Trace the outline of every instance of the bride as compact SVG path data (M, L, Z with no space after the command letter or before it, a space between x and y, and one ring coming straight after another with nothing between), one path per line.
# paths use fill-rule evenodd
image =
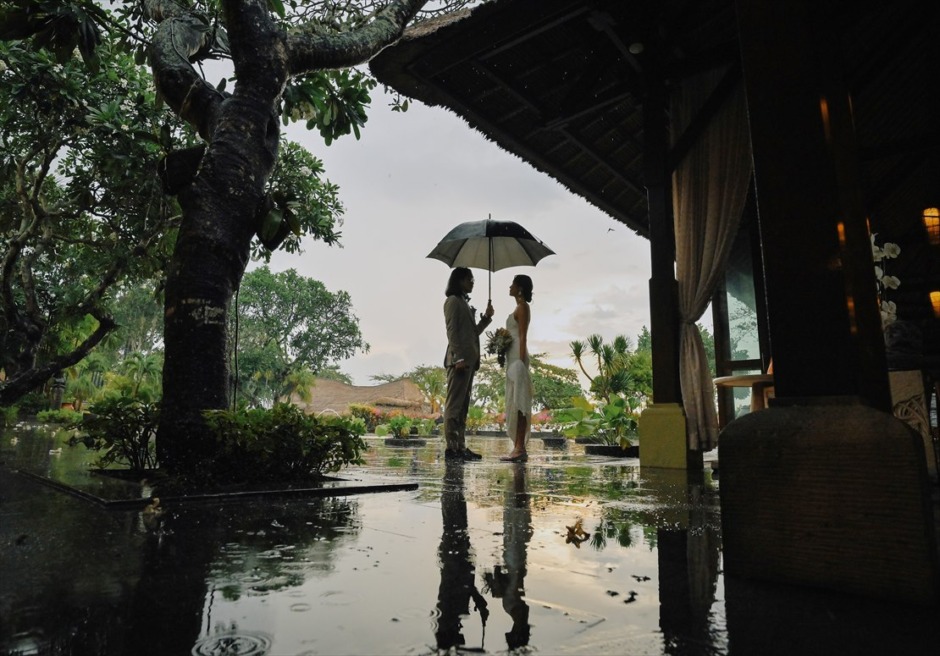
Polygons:
M512 343L507 354L506 377L506 391L505 395L507 434L513 441L513 449L509 455L500 460L511 462L523 462L527 460L526 446L531 426L531 411L533 392L527 346L527 334L530 321L530 310L529 303L532 299L533 283L528 275L516 275L509 289L509 294L516 299L516 308L507 318L506 327L512 336Z

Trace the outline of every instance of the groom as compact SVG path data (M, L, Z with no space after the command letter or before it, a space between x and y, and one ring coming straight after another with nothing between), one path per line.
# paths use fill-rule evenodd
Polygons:
M451 273L445 294L444 313L448 344L444 365L447 371L447 388L444 412L444 427L446 444L445 458L449 460L479 460L482 456L467 449L465 443L465 426L470 403L471 391L474 374L480 365L480 351L479 336L490 323L495 311L489 301L484 315L476 323L475 312L468 304L469 295L474 285L473 275L469 268L457 267Z

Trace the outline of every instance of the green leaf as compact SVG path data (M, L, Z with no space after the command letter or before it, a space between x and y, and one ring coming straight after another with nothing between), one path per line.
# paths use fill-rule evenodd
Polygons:
M268 0L268 4L270 9L274 11L280 18L285 18L286 13L282 0Z
M291 230L296 236L301 237L301 226L299 217L295 213L285 209L284 212L284 216Z
M259 235L263 241L271 241L275 236L283 220L282 213L276 209L272 209L263 218Z

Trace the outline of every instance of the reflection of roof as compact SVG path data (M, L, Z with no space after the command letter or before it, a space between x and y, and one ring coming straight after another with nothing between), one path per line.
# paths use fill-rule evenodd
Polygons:
M406 413L420 413L424 411L423 397L418 387L408 378L372 386L353 386L339 381L317 378L311 390L311 400L308 404L294 397L293 401L308 413L320 413L326 411L333 411L341 414L345 412L350 404L367 404L382 410L398 409Z

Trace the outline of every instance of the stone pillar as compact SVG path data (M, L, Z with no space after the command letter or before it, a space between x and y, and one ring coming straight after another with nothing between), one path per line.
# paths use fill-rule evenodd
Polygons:
M768 408L731 422L720 435L722 527L726 576L772 580L907 601L935 602L938 594L938 559L923 445L908 426L891 416L887 370L855 144L849 92L841 76L840 35L832 25L831 4L805 0L735 0L749 115L774 370L776 401ZM847 5L841 11L865 11L861 6Z

